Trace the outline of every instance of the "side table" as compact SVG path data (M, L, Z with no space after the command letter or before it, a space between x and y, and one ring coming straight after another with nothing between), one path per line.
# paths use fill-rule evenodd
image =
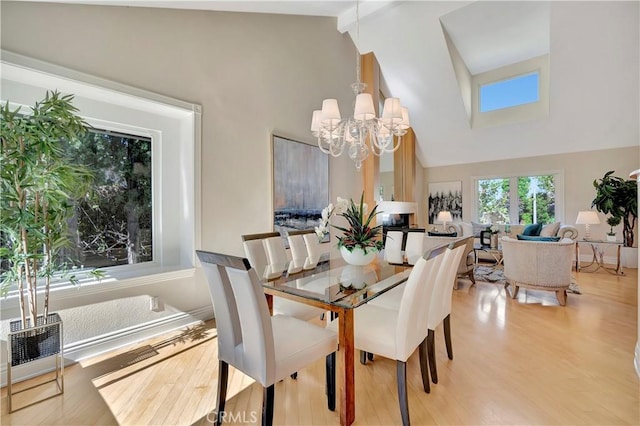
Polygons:
M596 265L595 269L589 270L584 270L584 272L595 272L601 268L606 270L607 272L614 273L618 275L623 275L624 273L621 268L620 259L621 248L623 244L621 241L591 240L576 240L576 271L580 272L583 269ZM581 243L589 244L593 253L593 258L589 264L582 266L580 264L579 251L579 247ZM612 246L616 246L616 268L607 267L604 262L604 255L606 248Z
M483 251L489 254L494 258L496 267L502 265L503 260L503 251L499 248L492 248L487 245L483 245L479 243L474 243L474 251L475 263L478 264L478 251Z

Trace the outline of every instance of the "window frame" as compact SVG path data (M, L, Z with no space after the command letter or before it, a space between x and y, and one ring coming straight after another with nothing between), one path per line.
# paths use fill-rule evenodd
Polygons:
M517 178L524 177L550 175L554 175L555 195L555 218L556 222L564 223L564 205L565 201L564 192L564 170L544 170L542 171L532 171L521 173L511 173L477 176L472 176L473 189L472 192L472 207L471 216L475 222L479 222L478 211L478 204L479 200L478 193L479 180L498 179L509 179L510 183L509 190L509 195L511 200L518 200L518 193ZM517 207L517 203L511 203L510 207L509 216L510 224L513 225L519 224L518 220L519 216Z
M518 122L545 118L549 117L549 55L543 55L538 57L485 72L472 76L471 81L471 128L477 128L489 127ZM484 112L480 112L480 88L485 85L528 75L537 72L539 76L539 101Z
M201 106L110 81L2 50L1 68L2 99L11 99L10 106L13 110L21 105L26 112L34 102L42 99L47 89L74 94L74 105L79 109L78 113L90 124L102 129L140 135L152 138L153 259L149 262L100 268L107 275L99 282L79 272L80 289L62 277L57 277L51 285L58 299L78 297L78 293L84 294L97 293L172 280L193 277L195 270L195 247L200 246L200 163L195 161L201 153ZM17 290L11 289L3 303L17 302ZM175 209L176 202L181 205L182 209Z

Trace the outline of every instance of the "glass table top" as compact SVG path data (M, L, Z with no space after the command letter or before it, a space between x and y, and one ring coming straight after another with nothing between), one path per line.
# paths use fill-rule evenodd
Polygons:
M273 289L280 292L294 295L340 307L354 308L401 284L407 280L411 270L411 266L393 265L379 258L367 266L358 266L348 265L341 259L331 259L320 262L315 269L294 274L285 274L277 279L263 282L263 287Z

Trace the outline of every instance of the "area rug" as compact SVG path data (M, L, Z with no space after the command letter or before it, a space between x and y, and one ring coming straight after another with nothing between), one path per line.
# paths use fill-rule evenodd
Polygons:
M475 279L478 281L482 281L496 284L500 284L504 285L505 281L504 275L502 269L496 269L490 266L479 265L475 267L474 272ZM567 291L574 294L582 294L581 290L574 276L572 276L571 283Z

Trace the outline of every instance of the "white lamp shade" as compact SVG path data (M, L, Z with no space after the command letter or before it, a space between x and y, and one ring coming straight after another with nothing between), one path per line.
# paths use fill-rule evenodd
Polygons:
M322 106L322 124L331 126L335 126L341 121L341 117L337 101L336 99L324 99Z
M448 211L440 211L437 216L436 221L444 223L448 222L452 222L452 216L450 212Z
M405 130L409 128L410 127L410 123L409 119L408 110L406 107L401 107L402 113L402 119L399 125L400 129Z
M598 213L594 211L579 211L576 221L576 224L593 225L600 224Z
M399 98L387 98L384 103L382 116L382 120L386 123L391 123L396 124L402 121L402 110Z
M362 93L357 95L355 105L354 114L354 118L361 121L373 119L375 116L375 112L373 100L371 94L367 93Z
M320 131L321 119L322 110L315 110L312 115L311 130L312 133L315 134Z

